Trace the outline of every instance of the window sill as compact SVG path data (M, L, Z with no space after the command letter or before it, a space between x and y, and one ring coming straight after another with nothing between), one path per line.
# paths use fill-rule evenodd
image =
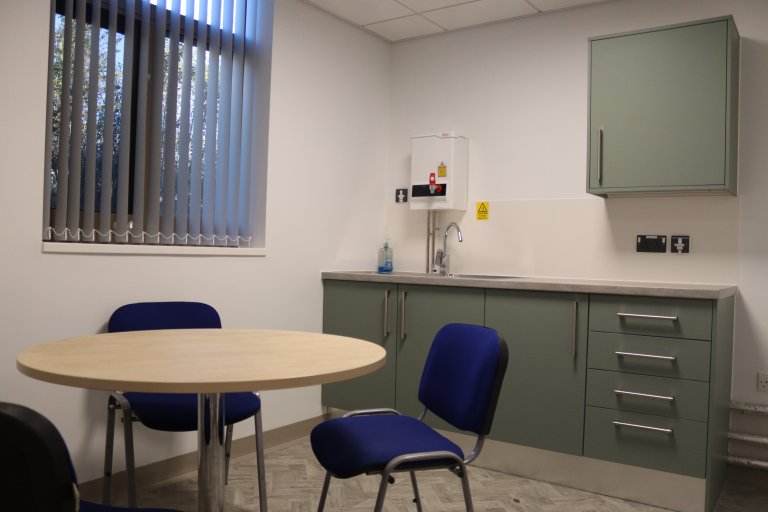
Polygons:
M94 254L119 254L185 256L218 256L241 257L266 257L266 248L236 248L218 247L184 246L140 245L74 243L42 242L42 253Z

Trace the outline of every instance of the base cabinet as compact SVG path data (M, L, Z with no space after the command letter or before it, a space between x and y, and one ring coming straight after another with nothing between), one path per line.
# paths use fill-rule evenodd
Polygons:
M486 290L486 326L496 329L507 340L509 351L509 362L490 438L527 446L578 455L582 453L586 367L588 300L586 295L538 292Z
M397 357L396 350L397 304L396 306L397 284L342 281L325 281L324 286L323 311L323 333L347 336L368 340L383 346L387 352L387 359L384 367L372 373L351 380L328 384L322 386L322 400L323 404L346 410L369 408L395 408L395 381Z
M356 281L325 279L324 286L323 332L363 338L382 345L388 352L385 366L372 374L349 381L323 385L322 404L345 410L388 406L409 415L418 415L423 407L418 400L418 389L426 357L436 332L447 323L457 322L484 325L498 330L508 343L509 363L489 439L505 443L622 464L635 470L641 468L701 479L704 490L704 512L713 512L725 478L728 440L734 297L712 300L611 295ZM435 415L427 415L427 423L439 429L453 430Z
M383 407L396 409L406 414L417 416L424 409L418 399L418 388L429 348L437 331L447 323L456 322L482 325L484 316L484 289L423 286L328 280L324 284L323 332L360 338L383 345L387 352L387 360L384 367L371 374L347 381L323 385L322 400L324 405L346 410ZM448 424L432 415L427 417L427 423L438 428L450 429Z

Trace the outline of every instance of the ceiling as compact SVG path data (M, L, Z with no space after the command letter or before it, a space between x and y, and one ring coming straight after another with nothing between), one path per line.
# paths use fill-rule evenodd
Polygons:
M306 2L378 36L388 41L393 42L504 20L541 14L552 11L612 0L303 0Z

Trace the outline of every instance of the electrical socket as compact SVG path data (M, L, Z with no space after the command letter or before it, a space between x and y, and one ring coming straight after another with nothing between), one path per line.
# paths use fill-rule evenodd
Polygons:
M764 392L768 392L768 372L758 372L758 383L757 387L758 391Z

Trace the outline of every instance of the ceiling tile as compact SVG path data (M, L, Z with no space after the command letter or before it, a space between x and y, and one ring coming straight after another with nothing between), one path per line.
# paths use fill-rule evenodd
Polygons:
M366 25L365 29L369 30L379 35L392 42L400 40L443 32L443 29L418 15L414 15L387 21Z
M465 3L472 0L397 0L402 4L412 9L416 12L419 13Z
M359 25L364 25L409 15L414 14L411 10L394 0L306 0L310 3L341 18L345 19Z
M472 2L429 12L422 15L446 29L451 30L501 20L538 13L532 6L523 0L479 0Z
M532 5L541 11L548 11L594 3L608 1L606 0L528 0Z

